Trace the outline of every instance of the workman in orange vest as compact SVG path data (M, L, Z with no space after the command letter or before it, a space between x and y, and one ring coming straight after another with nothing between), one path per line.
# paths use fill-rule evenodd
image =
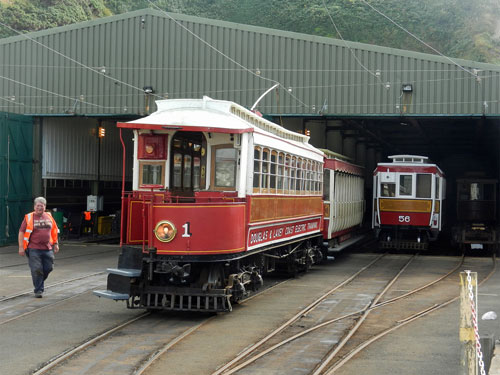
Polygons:
M44 282L53 268L54 253L59 252L58 235L58 229L55 220L49 212L45 212L46 206L46 199L43 197L39 197L34 200L34 212L26 214L20 228L18 237L19 251L19 255L28 257L28 261L31 271L32 279L34 287L34 293L36 298L41 298L44 291Z

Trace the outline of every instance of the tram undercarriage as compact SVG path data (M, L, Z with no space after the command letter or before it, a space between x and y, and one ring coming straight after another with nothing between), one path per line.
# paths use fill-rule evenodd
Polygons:
M436 240L437 234L433 237L431 232L425 229L420 230L416 229L410 229L404 228L401 230L391 228L386 230L382 229L378 234L379 242L379 248L383 249L406 250L428 250L429 242Z
M321 247L320 237L314 237L304 240L283 244L278 247L263 249L254 253L236 258L218 259L214 258L207 260L200 257L188 261L182 257L165 256L157 254L155 249L151 249L148 254L142 254L142 249L133 247L122 248L117 269L108 269L108 290L98 295L117 300L126 300L128 308L143 308L152 310L223 312L232 310L232 305L248 297L263 285L263 276L276 271L294 275L306 271L314 264L326 259L325 249Z

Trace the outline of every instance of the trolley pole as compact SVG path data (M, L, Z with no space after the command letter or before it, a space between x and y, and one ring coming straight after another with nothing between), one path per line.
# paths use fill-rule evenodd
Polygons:
M478 375L476 343L474 317L470 297L470 292L469 285L471 285L474 290L475 302L475 306L477 306L477 272L469 272L470 278L468 282L468 273L464 272L460 272L460 330L459 335L461 343L461 359L462 375Z

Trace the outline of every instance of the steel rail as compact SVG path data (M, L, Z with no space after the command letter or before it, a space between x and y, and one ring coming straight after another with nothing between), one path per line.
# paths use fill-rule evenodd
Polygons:
M46 286L46 288L49 288L63 284L68 283L79 280L99 275L104 274L107 272L105 271L102 271L98 272L86 275L71 279L69 279L54 283ZM12 295L0 299L0 302L2 302L16 298L33 293L33 292L34 291L30 290L29 291L25 291Z
M189 329L173 340L167 344L161 349L156 352L151 356L147 360L133 375L143 375L146 370L154 363L165 353L175 345L181 341L199 328L203 325L207 323L216 317L216 314L196 326ZM239 304L243 304L250 300L267 292L289 281L290 280L284 280L266 289L259 293L256 293L240 302Z
M90 291L88 290L85 291L62 299L54 303L49 304L24 313L13 317L4 321L0 322L0 325L2 325L32 314L41 310L43 310L52 307L61 303L80 296Z
M51 360L43 367L34 372L33 375L40 375L45 374L56 366L69 359L73 356L86 349L90 346L94 345L108 337L112 334L142 318L152 314L150 312L146 312L120 325L108 330L96 337L68 351L63 353ZM139 369L134 372L134 375L138 375L142 374L159 358L167 351L204 325L217 317L217 315L213 315L195 326L188 329L169 342L162 348L153 353ZM284 280L251 296L240 303L242 304L280 285L289 281L290 280ZM75 295L69 298L77 297Z
M134 322L147 316L151 314L150 312L146 312L119 325L113 328L108 330L96 337L58 356L51 360L43 367L39 369L31 375L41 375L46 373L62 362L69 358L75 354L100 341L107 337L113 333L129 325Z
M406 325L446 306L458 300L460 296L455 297L442 303L434 305L397 322L398 324L387 329L367 340L354 349L327 371L323 375L330 375L332 374L350 360L357 354L365 348L374 342L392 332ZM489 274L477 285L479 286L486 282L496 271L496 256L493 254L493 267Z
M99 252L97 252L86 254L77 255L64 257L57 257L55 260L59 261L62 260L70 259L80 257L90 256L103 254L113 252L117 250L115 248L114 250L110 250ZM28 264L25 262L23 263L18 263L9 265L1 266L0 265L0 269L3 269L12 267L23 266Z
M272 338L288 327L315 308L325 299L339 289L349 283L363 272L387 254L381 254L373 260L367 265L363 267L348 278L336 286L325 293L310 304L279 327L262 339L249 347L232 360L221 367L210 375L230 374L235 371L229 369L238 362L242 360Z
M408 261L400 270L389 282L385 287L376 297L371 303L356 324L342 340L328 356L322 361L321 365L314 370L313 375L319 375L328 365L335 356L345 345L354 334L356 332L372 311L371 307L374 307L378 302L392 286L399 278L401 275L412 262L418 254L411 257Z
M342 320L351 317L361 314L368 309L376 309L418 292L433 285L454 273L460 268L464 261L464 256L462 255L461 259L457 266L444 275L429 283L401 295L377 304L370 308L371 303L364 308L348 314L326 321L294 335L280 342L275 344L271 347L250 358L236 367L232 368L230 371L223 373L226 375L231 374L245 367L276 349L305 335L326 326Z

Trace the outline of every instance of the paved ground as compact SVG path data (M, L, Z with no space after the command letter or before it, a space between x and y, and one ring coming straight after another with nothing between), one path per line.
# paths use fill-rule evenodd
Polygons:
M0 373L19 374L30 374L39 364L64 350L77 344L90 335L95 335L113 322L123 320L138 313L124 308L124 304L96 298L90 294L85 295L72 307L61 308L51 307L40 317L38 313L0 327ZM459 317L459 303L455 302L447 307L431 314L416 323L412 323L381 339L379 343L368 348L358 355L356 362L339 370L337 374L447 374L454 375L460 373L460 343L458 339ZM87 245L79 243L65 243L57 256L55 269L49 279L50 283L88 273L101 271L116 266L117 254L116 248L108 245ZM24 258L17 256L17 246L0 247L0 298L32 289L29 269ZM480 336L493 335L500 338L500 269L496 274L479 289L479 318L487 311L495 311L499 317L497 320L479 320ZM264 309L259 309L259 297L230 314L220 316L213 324L220 324L222 330L233 321L238 322L238 317L248 314L247 319L255 317L262 320L262 332L255 332L255 339L287 317L286 306L295 299L285 297L281 305L282 311L263 321ZM27 363L26 359L34 356L20 355L19 351L37 347L38 357ZM312 273L292 282L298 285L308 277L314 280L319 277L319 273ZM171 353L169 366L180 359L172 357L176 351L182 352L182 346ZM349 263L345 260L333 264L332 271ZM163 366L159 365L150 372L157 373ZM277 288L273 293L278 296L282 293ZM235 329L245 329L240 325L235 325ZM356 254L355 258L363 257L363 254ZM296 288L297 294L302 292L300 288ZM272 297L263 296L261 300ZM491 371L490 375L500 373ZM204 356L210 356L210 350ZM485 263L491 261L484 258Z

